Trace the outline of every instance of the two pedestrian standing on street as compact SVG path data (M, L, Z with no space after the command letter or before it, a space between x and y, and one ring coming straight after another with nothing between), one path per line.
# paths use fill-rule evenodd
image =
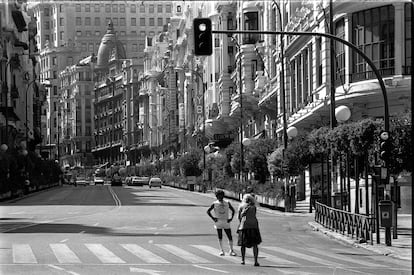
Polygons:
M241 252L242 260L241 264L245 265L245 256L246 248L253 248L254 262L254 266L259 266L258 259L258 252L259 254L258 245L262 242L261 235L259 230L258 221L256 215L256 205L255 198L250 194L245 194L239 207L238 212L238 217L240 224L238 230L238 245L241 246Z
M236 256L233 247L233 242L230 223L234 217L235 211L233 207L230 202L224 199L224 190L217 190L215 194L217 199L218 200L214 201L207 211L207 213L214 222L214 227L216 228L217 232L220 251L219 256L224 256L225 255L222 242L223 236L223 229L228 239L228 243L230 248L229 255ZM214 217L212 213L211 213L214 209ZM229 214L231 211L231 217Z

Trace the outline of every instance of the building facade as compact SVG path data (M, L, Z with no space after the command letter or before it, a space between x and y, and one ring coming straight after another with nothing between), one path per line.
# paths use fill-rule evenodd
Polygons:
M168 24L172 8L171 1L159 1L155 2L145 1L138 2L134 1L125 1L121 3L110 1L102 1L95 3L76 1L29 1L31 9L37 19L38 32L36 36L41 55L41 79L50 85L48 93L48 103L43 110L45 114L43 119L45 126L42 134L44 148L54 148L50 157L57 157L57 135L54 126L58 118L54 112L53 107L60 95L54 95L59 86L58 76L67 66L71 66L92 54L97 55L102 37L106 31L107 25L110 19L116 29L118 38L124 45L129 58L143 62L143 52L146 36L154 36L162 31L165 24Z
M17 148L34 151L36 146L41 140L40 107L44 100L44 91L39 80L38 50L35 38L37 30L36 27L36 19L33 15L27 8L25 1L11 2L0 3L0 42L1 61L0 59L1 100L0 115L1 127L1 144L7 144L9 149L13 150Z

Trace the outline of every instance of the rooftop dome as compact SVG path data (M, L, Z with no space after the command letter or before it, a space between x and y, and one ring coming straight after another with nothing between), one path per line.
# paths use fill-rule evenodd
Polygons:
M97 57L97 67L100 68L106 67L110 58L117 59L126 59L126 53L124 48L122 42L117 40L112 21L111 20L108 22L108 26L106 34L103 37L100 44Z

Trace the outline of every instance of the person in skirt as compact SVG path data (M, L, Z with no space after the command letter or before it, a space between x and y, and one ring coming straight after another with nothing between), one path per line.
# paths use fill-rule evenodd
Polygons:
M246 248L253 248L254 260L254 266L259 266L258 259L258 252L259 254L258 246L262 241L257 218L256 217L256 203L254 197L250 194L245 194L239 207L238 212L238 217L240 224L238 230L238 246L241 246L241 250L242 260L241 264L245 265L245 254Z

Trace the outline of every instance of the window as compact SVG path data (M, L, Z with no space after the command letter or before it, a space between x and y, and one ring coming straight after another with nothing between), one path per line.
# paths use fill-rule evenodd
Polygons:
M113 6L112 4L112 12L118 12L118 5L114 4Z
M170 22L170 18L166 18L166 24L168 25Z
M244 24L245 22L244 30L257 30L259 29L258 12L248 12L244 14ZM259 34L245 34L243 37L243 43L246 44L254 44L259 41L260 37Z
M130 12L132 13L136 13L136 8L135 4L132 4L130 7Z
M50 22L49 21L45 21L45 29L48 30L50 29Z
M96 30L95 32L95 36L100 36L101 35L99 30Z
M140 26L145 26L145 18L140 18Z
M357 12L352 14L352 43L360 48L373 62L379 70L382 76L388 76L394 74L395 59L394 46L394 7L389 5ZM352 69L350 82L352 82L375 78L375 76L362 57L352 50Z
M132 44L132 50L133 52L137 52L138 51L138 47L137 44Z
M154 18L149 18L149 26L154 26L155 25L155 21Z
M157 11L158 13L162 13L163 11L163 6L159 4L158 6L157 4Z
M52 60L52 65L56 65L57 63L57 57L53 57Z
M82 25L81 17L76 17L76 25L78 26Z
M99 17L95 17L94 21L94 25L96 26L100 26L100 18Z
M404 75L411 74L413 68L411 67L412 61L411 51L412 43L412 36L411 38L412 30L411 32L412 24L412 17L413 19L412 11L411 7L412 3L406 3L404 7L404 31L405 29L404 38L404 47L405 57L403 60L403 73Z
M100 12L100 5L99 4L95 4L94 7L94 11L96 12Z
M81 12L81 4L76 4L75 7L75 11L77 12Z
M124 18L120 18L120 26L126 26L126 19Z
M136 36L137 36L137 32L135 31L131 31L131 35Z
M124 4L120 4L120 11L121 13L125 13L125 5Z
M64 18L59 18L59 24L60 26L64 26Z
M322 85L322 73L323 75L322 67L323 67L321 55L321 48L322 42L320 37L317 37L316 40L316 47L315 51L316 57L316 64L317 72L316 70L317 78L317 83L316 83L318 87L321 85Z
M57 79L58 78L57 71L53 71L53 79ZM54 88L56 87L56 91L57 91L57 87L55 85Z
M136 26L136 18L131 18L131 26Z
M171 5L166 5L166 13L171 13L172 9Z
M88 47L88 51L91 52L95 51L94 50L94 46L93 43L89 43Z
M126 34L126 32L124 31L120 31L120 36L125 36Z
M82 36L82 31L76 31L76 36Z
M89 31L86 31L86 36L88 37L92 36L92 35L91 31L87 30Z
M150 31L149 34L150 37L153 37L155 33L153 32L155 31Z
M85 7L85 12L90 12L90 4L86 4Z
M61 4L59 6L59 12L63 12L63 6L65 5Z
M154 13L154 5L152 4L150 5L149 6L149 13L152 14Z
M139 51L143 51L145 47L143 43L140 43L139 46Z
M177 5L176 10L177 13L181 13L181 6L179 5Z
M142 1L142 4L140 6L140 13L145 13L145 6Z
M44 14L45 16L49 16L50 15L50 11L49 8L44 8Z
M145 31L141 31L140 34L141 37L145 37L146 36L146 32Z
M86 17L85 20L85 24L86 26L90 26L91 24L91 18L90 17Z
M335 69L335 86L338 86L344 84L345 78L345 48L343 44L336 41L335 42L335 57L336 59L334 63ZM340 38L345 39L345 22L343 18L336 22L335 23L335 35Z
M159 26L163 26L163 18L158 18L157 21L157 25Z
M113 18L112 21L114 26L118 26L118 18Z
M106 24L108 24L111 20L111 18L107 17L105 20Z
M59 39L62 40L64 39L64 31L61 31L60 34Z
M87 50L87 44L85 43L81 43L81 50L84 52L88 51Z
M46 34L45 37L45 41L49 41L50 39L50 35Z
M110 13L111 11L111 5L110 4L106 4L105 7L105 11L106 13Z

